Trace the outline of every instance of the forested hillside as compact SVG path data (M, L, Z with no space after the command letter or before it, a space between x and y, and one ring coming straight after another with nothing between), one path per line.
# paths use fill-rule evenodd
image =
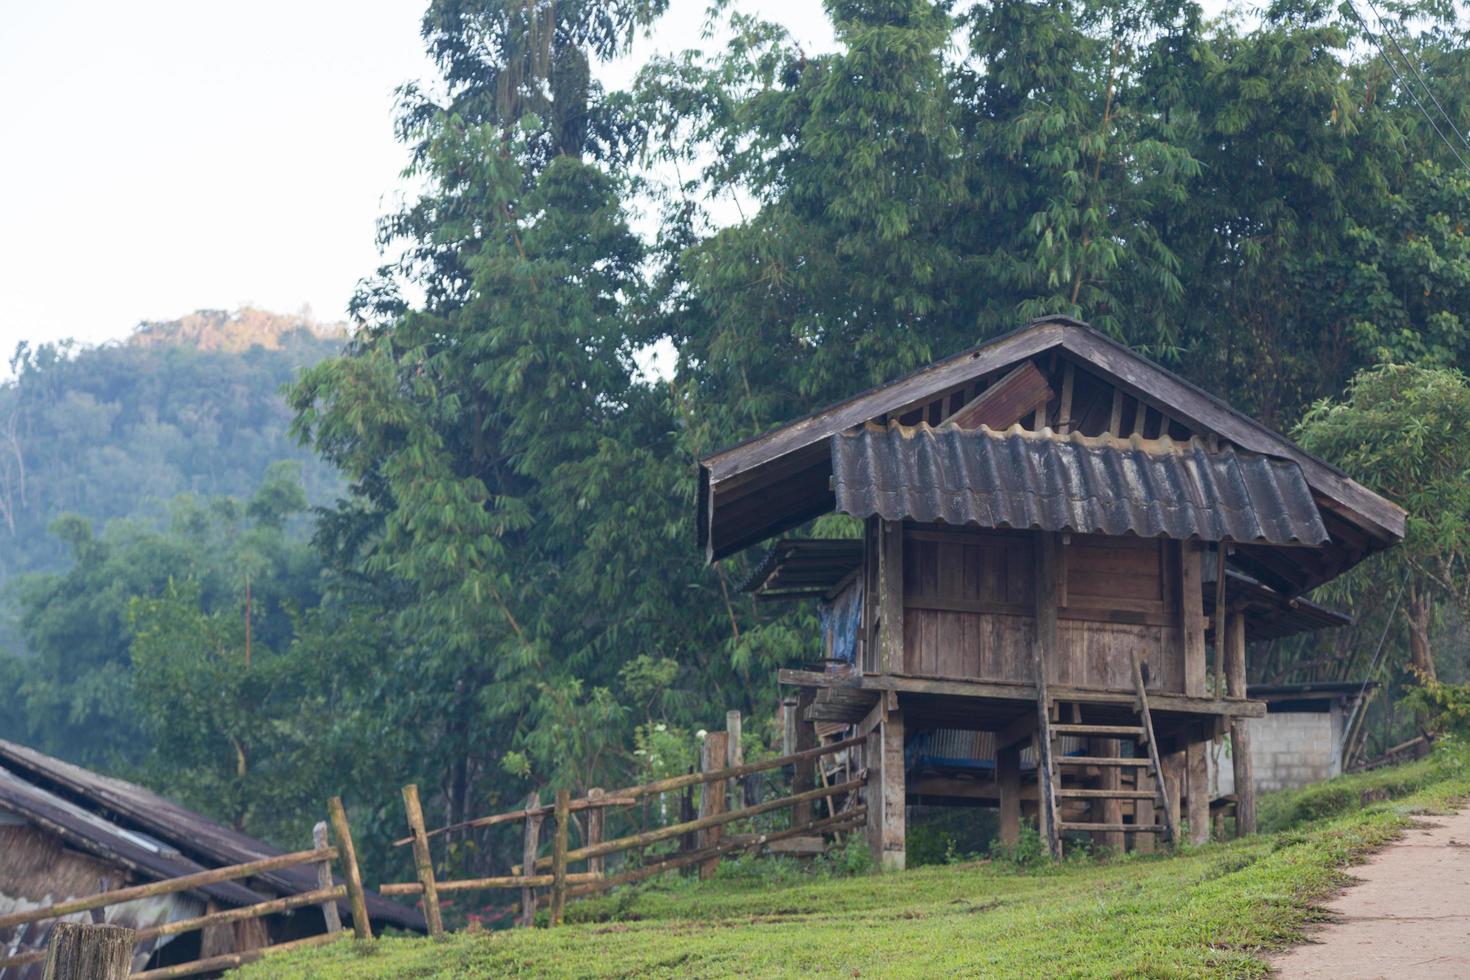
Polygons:
M225 356L167 346L24 353L3 401L29 454L23 495L12 463L0 471L29 568L75 555L66 575L33 583L21 597L26 642L52 650L57 678L31 683L49 739L95 756L99 739L77 727L95 711L158 786L251 829L299 839L316 815L291 808L332 786L356 804L369 841L399 821L396 786L417 779L436 823L516 805L532 790L591 785L691 765L697 730L740 708L753 754L769 744L775 668L819 656L810 609L756 603L735 589L757 554L706 567L692 531L696 457L1053 311L1082 318L1274 426L1292 432L1322 398L1300 436L1374 486L1423 508L1396 558L1367 566L1336 597L1359 615L1340 636L1252 650L1257 679L1362 677L1412 683L1463 605L1470 522L1460 441L1470 355L1470 176L1403 79L1421 77L1460 130L1470 128L1470 46L1451 9L1430 2L1393 6L1390 28L1417 74L1383 60L1351 7L1281 0L1256 15L1209 19L1195 2L829 0L839 50L814 56L774 26L722 5L730 45L646 64L629 92L603 91L592 68L619 53L667 4L431 0L422 33L441 78L404 89L398 126L424 193L382 221L385 265L362 284L346 349L303 372L288 401L310 455L285 437L276 388L323 351L316 339ZM237 502L181 504L168 531L96 532L96 524L182 490ZM266 462L300 460L307 498L320 502L336 468L349 490L318 516L313 549L288 534L304 504L289 475ZM502 873L522 846L493 830L455 842L454 862ZM87 649L116 671L101 689L57 694ZM637 360L654 343L677 352L671 377L647 378ZM54 540L39 537L44 521L67 509L94 519ZM1390 710L1375 737L1387 742L1416 722ZM1432 472L1403 447L1436 447ZM714 220L734 196L740 220ZM815 533L852 532L830 518Z
M330 499L339 484L335 473L288 436L290 417L281 390L301 369L337 352L345 339L340 329L322 328L305 320L247 309L231 314L205 310L176 321L141 324L126 342L95 347L20 344L11 356L11 379L0 386L0 582L26 571L59 569L67 552L64 542L47 533L48 524L63 513L86 517L99 531L113 517L163 516L166 503L181 492L202 496L251 494L273 460L299 460L309 497L320 503Z

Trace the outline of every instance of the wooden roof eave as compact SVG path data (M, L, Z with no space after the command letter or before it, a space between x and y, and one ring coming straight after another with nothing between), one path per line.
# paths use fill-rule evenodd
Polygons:
M804 456L812 454L831 436L984 374L1056 348L1110 377L1121 389L1186 425L1212 432L1246 450L1296 461L1324 507L1341 519L1366 533L1380 549L1403 539L1407 512L1352 480L1346 474L1192 384L1075 320L1052 317L1032 324L980 346L945 359L890 384L880 386L700 459L699 543L712 561L795 525L788 522L761 535L745 533L717 545L714 539L716 493L761 479L769 465L781 465L780 472L796 468L779 464L783 458L806 449Z

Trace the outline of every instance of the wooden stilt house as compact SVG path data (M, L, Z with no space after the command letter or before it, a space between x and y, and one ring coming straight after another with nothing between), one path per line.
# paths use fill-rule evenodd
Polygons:
M1265 704L1245 697L1245 646L1252 609L1273 608L1313 621L1300 596L1403 538L1405 512L1231 407L1075 320L1048 318L700 460L698 541L713 562L834 510L863 520L861 541L777 547L751 583L769 594L816 594L823 598L826 660L812 669L782 671L780 681L798 688L799 742L812 743L812 724L848 726L864 736L869 843L884 866L904 866L906 803L945 787L919 784L921 757L987 762L951 791L996 802L1003 839L1015 840L1022 819L1034 819L1054 856L1069 834L1090 834L1099 845L1150 848L1156 835L1205 839L1210 829L1206 744L1232 730L1237 747L1248 740L1247 719L1264 715ZM1253 827L1254 800L1241 798L1240 826Z

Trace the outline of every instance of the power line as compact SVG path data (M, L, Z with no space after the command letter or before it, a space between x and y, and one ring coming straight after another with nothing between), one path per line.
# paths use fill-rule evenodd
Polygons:
M1397 40L1387 21L1382 15L1372 0L1366 0L1375 17L1381 30L1439 111L1445 122L1465 146L1470 150L1470 141L1458 128L1453 119L1441 103L1413 60L1409 58Z
M1436 134L1466 170L1470 172L1470 165L1460 153L1458 149L1444 134L1435 120L1426 109L1416 90L1405 82L1403 75L1396 64L1390 57L1375 33L1366 23L1352 0L1348 0L1348 6L1355 18L1378 50L1384 61L1393 73L1400 86L1409 92L1419 110Z

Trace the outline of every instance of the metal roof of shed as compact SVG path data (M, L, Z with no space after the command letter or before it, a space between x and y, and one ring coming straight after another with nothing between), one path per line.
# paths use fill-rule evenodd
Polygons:
M281 855L283 850L212 821L134 783L96 773L16 743L0 740L0 807L32 820L63 836L72 846L120 861L147 877L160 879ZM314 890L317 886L315 866L301 866L260 873L250 879L258 887L248 889L234 882L199 889L234 906L263 901L258 884L265 884L283 894ZM426 929L420 913L371 891L366 894L370 918L376 923L421 931ZM151 850L137 839L139 831L174 850L168 853ZM350 916L345 900L338 905Z
M1329 538L1300 467L1292 461L1233 451L1210 452L1198 441L1095 438L1011 429L1006 432L892 424L885 428L870 424L832 437L833 483L837 511L855 516L1002 529L1026 529L1290 546L1324 544Z

